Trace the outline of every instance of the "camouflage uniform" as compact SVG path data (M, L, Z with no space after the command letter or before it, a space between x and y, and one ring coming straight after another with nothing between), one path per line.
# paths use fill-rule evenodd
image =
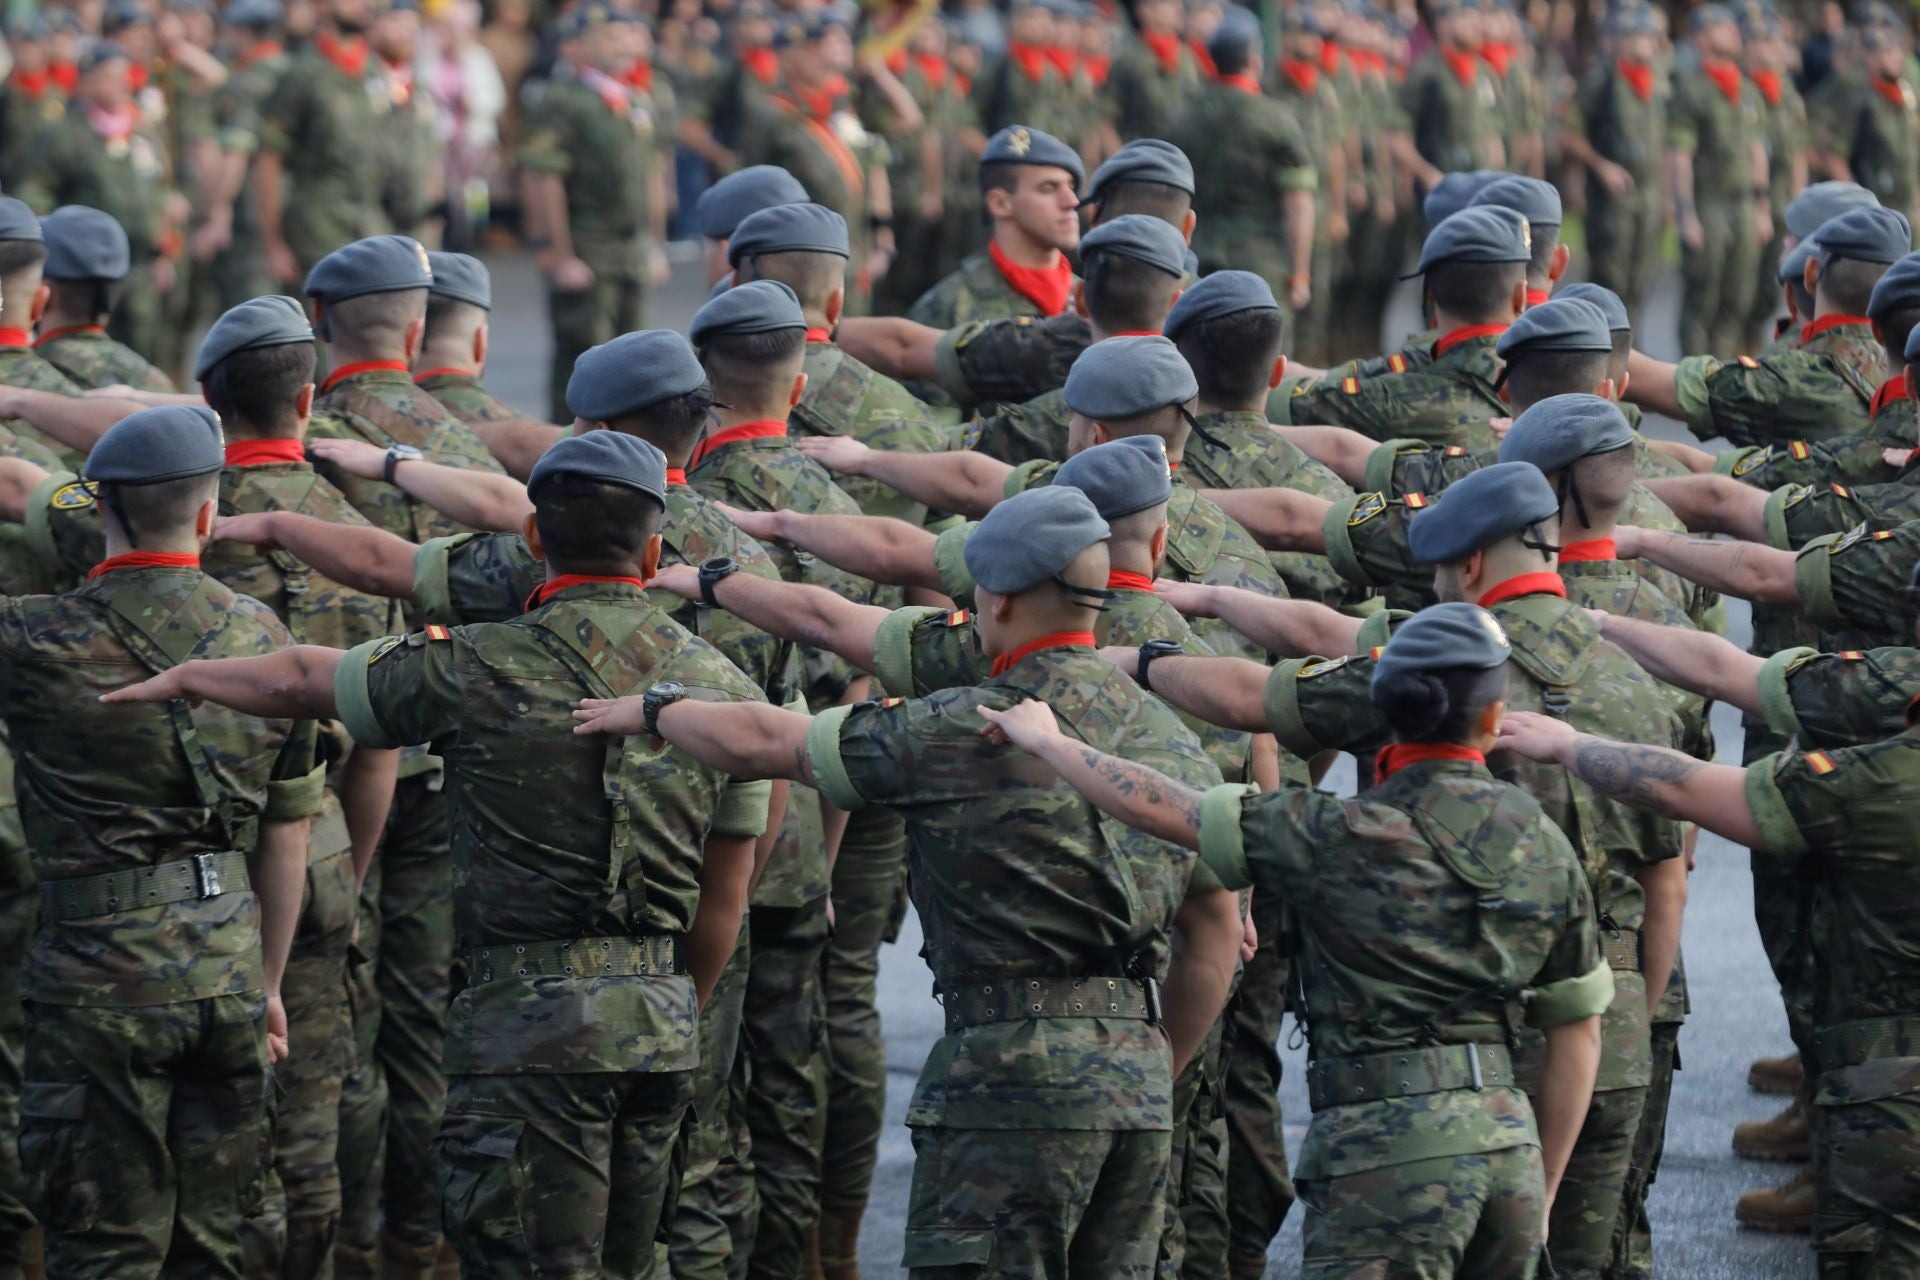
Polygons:
M1011 46L1007 54L985 73L975 88L973 96L983 130L990 135L1016 123L1025 123L1052 133L1070 145L1076 145L1078 113L1073 83L1044 57L1021 58ZM1040 54L1038 49L1024 52Z
M1378 440L1400 437L1418 439L1434 444L1488 449L1498 443L1488 423L1491 418L1508 416L1509 409L1493 388L1502 364L1495 353L1499 332L1441 336L1435 343L1433 359L1423 366L1369 376L1329 374L1325 380L1285 383L1269 397L1268 416L1275 425L1343 425Z
M1885 376L1883 349L1868 324L1854 317L1835 316L1809 323L1798 347L1757 357L1740 356L1728 363L1709 355L1686 356L1675 368L1676 394L1689 430L1702 441L1724 436L1736 445L1783 444L1794 439L1817 442L1860 432L1868 426L1870 406Z
M1192 51L1176 37L1167 37L1164 43L1173 56L1165 59L1141 38L1129 43L1115 56L1106 85L1116 107L1115 125L1123 143L1141 138L1165 138L1177 115L1202 86L1202 73Z
M1383 67L1361 67L1348 58L1345 65L1351 68L1352 127L1359 137L1360 172L1348 174L1349 181L1361 183L1369 194L1366 208L1349 215L1349 235L1329 294L1334 351L1375 351L1382 345L1381 330L1385 305L1403 265L1410 218L1399 190L1401 178L1391 151L1391 138L1411 132L1397 93L1397 84Z
M1070 313L1040 321L1020 316L1010 320L973 322L943 334L936 344L936 363L941 390L962 406L1002 403L1020 403L1063 386L1073 363L1093 341L1087 318Z
M1807 104L1789 77L1781 73L1771 82L1774 96L1769 100L1767 89L1754 82L1760 93L1769 168L1768 195L1773 237L1759 248L1757 266L1758 276L1747 328L1749 335L1763 331L1781 310L1778 266L1787 246L1786 208L1799 191L1794 184L1795 161L1808 153L1811 141Z
M1819 153L1843 158L1853 179L1872 190L1882 204L1912 218L1920 209L1920 101L1905 76L1884 91L1865 74L1833 74L1817 88L1808 104L1813 148Z
M770 164L789 170L816 202L842 215L848 226L850 250L846 288L846 315L865 314L872 289L869 260L872 250L869 181L872 170L885 162L885 142L867 132L856 116L841 103L825 120L813 118L781 88L752 106L737 148L741 165Z
M283 160L282 232L303 273L338 246L392 230L381 206L384 153L370 142L385 126L391 98L383 92L370 91L363 79L343 71L311 43L291 60L258 112L258 147L279 154Z
M1737 96L1732 101L1702 70L1676 76L1667 115L1666 145L1694 156L1694 205L1705 236L1702 252L1682 252L1683 297L1680 347L1687 352L1730 352L1744 349L1752 338L1747 332L1754 288L1760 276L1759 248L1754 233L1756 177L1751 160L1753 144L1764 136L1760 95L1744 77L1738 80Z
M42 130L61 118L67 110L67 101L59 86L50 80L31 87L24 85L16 72L0 90L0 181L9 191L18 188L26 171L26 164L35 139Z
M441 369L414 377L415 383L455 416L470 426L510 422L524 422L528 420L526 415L491 393L478 375L461 371Z
M1031 299L1013 289L986 250L981 250L963 259L956 271L942 279L918 298L906 312L906 319L944 331L970 322L1028 317L1035 319L1044 318Z
M1021 404L999 406L994 412L962 425L953 436L955 447L971 449L1010 465L1063 461L1067 455L1067 442L1072 416L1062 389L1055 388Z
M1724 450L1715 457L1714 472L1732 476L1759 489L1773 490L1789 484L1839 483L1844 486L1883 484L1895 480L1901 470L1883 460L1888 448L1911 448L1914 443L1914 404L1908 397L1904 371L1883 384L1871 402L1865 428L1819 441L1795 440Z
M171 393L177 390L171 379L138 353L111 337L102 328L87 325L43 335L34 344L37 353L83 388L94 389L117 385L126 385L142 390Z
M647 603L640 589L618 580L593 580L557 590L520 619L370 642L343 657L335 686L343 722L358 742L376 747L440 740L460 817L455 833L456 931L469 983L453 1000L447 1042L448 1106L435 1146L446 1225L467 1271L497 1276L647 1271L679 1175L697 1057L695 992L681 950L698 901L701 849L708 835L754 835L765 825L767 786L733 781L645 735L598 742L568 733L581 692L614 697L670 678L704 701L759 701L759 692L721 656ZM646 814L646 837L620 817Z
M387 66L384 79L391 106L377 140L387 152L381 202L388 221L399 233L417 237L425 231L436 200L434 177L445 145L439 137L433 96L416 92L414 68Z
M77 396L85 390L24 343L19 345L0 344L0 385ZM11 437L48 450L62 468L77 470L84 464L85 454L55 440L23 420L13 419L0 423Z
M1490 72L1475 59L1472 83L1463 81L1437 47L1426 52L1409 70L1401 91L1404 112L1411 125L1415 147L1425 159L1443 172L1467 171L1489 167L1491 153L1488 144L1501 134L1496 114L1497 100Z
M805 359L808 386L790 416L790 427L800 434L851 437L873 448L891 452L938 452L947 447L944 433L929 417L926 408L899 383L871 369L830 342L808 340ZM841 486L867 515L891 516L918 525L929 519L927 509L874 480L843 476Z
M1585 178L1587 242L1591 277L1635 306L1644 298L1660 261L1667 209L1663 197L1669 90L1653 67L1646 70L1652 89L1644 99L1612 60L1595 59L1569 102L1565 128L1585 135L1598 154L1627 170L1634 180L1633 191L1615 196L1590 170Z
M1813 633L1842 645L1865 647L1905 643L1912 638L1912 619L1899 587L1909 580L1920 554L1920 523L1908 522L1877 528L1874 521L1862 520L1839 533L1820 532L1821 520L1810 534L1795 527L1793 507L1782 512L1790 522L1784 527L1772 521L1773 544L1779 547L1799 546L1794 572L1800 611ZM1773 515L1778 497L1804 493L1804 486L1793 486L1776 494L1768 509ZM1823 504L1817 492L1807 505ZM1905 492L1914 492L1906 486L1896 486Z
M215 133L222 151L246 157L249 162L262 145L264 105L291 65L287 55L275 47L263 55L248 56L236 64L224 84L214 92L211 106ZM205 266L212 275L220 306L225 309L276 290L266 263L258 220L257 196L249 176L234 200L231 242Z

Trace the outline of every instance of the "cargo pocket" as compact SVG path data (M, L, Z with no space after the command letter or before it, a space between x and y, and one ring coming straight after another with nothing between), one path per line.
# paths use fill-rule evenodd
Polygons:
M457 1248L464 1273L490 1275L505 1264L509 1274L530 1274L530 1252L525 1235L526 1204L529 1190L527 1174L517 1154L525 1123L523 1118L449 1112L436 1142L442 1170L442 1212L444 1229Z
M909 1229L906 1233L902 1262L903 1267L924 1280L968 1280L990 1274L994 1253L994 1237L990 1231L927 1229Z
M1876 1274L1876 1262L1881 1252L1884 1234L1882 1224L1877 1221L1859 1222L1829 1235L1816 1235L1817 1280L1862 1280Z
M100 1190L92 1175L96 1166L81 1157L82 1127L86 1112L86 1083L42 1083L25 1083L21 1093L20 1157L27 1183L28 1204L36 1219L51 1229L64 1232L85 1232L95 1225L99 1210Z

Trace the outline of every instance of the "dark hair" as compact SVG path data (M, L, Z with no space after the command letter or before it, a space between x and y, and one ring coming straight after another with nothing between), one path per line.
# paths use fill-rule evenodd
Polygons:
M803 308L823 309L835 290L845 283L849 260L832 253L794 251L742 256L738 266L745 274L737 274L736 284L757 280L772 280L787 284L794 292Z
M609 428L647 440L668 453L685 452L707 421L714 398L710 385L704 385L687 395L670 398L631 414L622 415L608 421Z
M211 368L203 382L207 401L230 434L269 434L289 421L300 390L313 381L316 364L315 345L309 341L233 352Z
M982 195L991 190L998 190L1011 194L1017 192L1020 178L1019 169L1025 166L1004 162L993 162L980 165L978 173L979 188Z
M1461 743L1475 731L1476 721L1494 701L1506 696L1507 670L1504 665L1491 668L1448 668L1437 670L1403 669L1375 679L1370 696L1399 741L1427 743Z
M1591 393L1608 377L1612 356L1612 351L1559 351L1523 349L1515 352L1506 364L1506 384L1512 405L1517 413L1553 395L1572 393Z
M573 570L629 564L638 558L661 522L664 507L651 496L626 486L611 484L564 472L544 481L533 494L536 522L549 566Z
M1082 272L1087 308L1092 321L1108 332L1156 331L1162 326L1182 279L1117 251L1097 249L1083 256Z
M1883 313L1879 318L1878 322L1890 365L1905 366L1904 354L1907 340L1915 326L1920 324L1920 309L1901 309Z
M219 472L143 485L123 484L104 484L100 486L100 495L132 544L139 547L143 538L166 537L180 533L197 510L218 492Z
M1551 270L1552 260L1560 241L1560 228L1552 225L1543 226L1530 223L1531 250L1532 256L1528 266L1529 283L1546 284Z
M1223 41L1209 49L1209 54L1215 64L1216 70L1223 75L1232 75L1245 71L1254 60L1257 48L1253 43L1230 41Z
M477 315L483 322L487 314L486 310L471 303L430 293L426 313L426 340L430 341L445 329L472 324Z
M698 352L714 389L714 398L730 404L737 402L757 403L788 392L795 377L804 366L805 332L795 327L754 334L721 334L708 337Z
M1801 322L1809 321L1813 318L1816 308L1816 302L1812 293L1805 288L1804 277L1794 277L1787 282L1793 298L1795 312Z
M1215 405L1245 406L1264 399L1275 363L1284 342L1284 316L1279 310L1245 310L1184 327L1176 344L1195 374L1201 399Z
M48 280L56 307L62 314L85 316L90 323L102 322L113 313L123 292L124 282L100 279Z
M362 347L390 348L400 345L407 328L414 320L424 316L429 291L423 287L360 295L335 302L322 301L325 320L330 331L337 337L343 337Z
M44 243L37 241L11 240L0 242L0 280L7 280L30 268L37 268L46 262L47 253Z
M1115 179L1103 184L1095 201L1095 225L1129 213L1158 217L1176 227L1183 227L1186 217L1192 209L1192 196L1181 188L1170 184L1147 180Z
M1469 322L1493 322L1506 320L1514 286L1526 283L1527 263L1496 263L1445 262L1434 266L1425 273L1426 288L1436 307Z
M1844 312L1857 315L1866 312L1873 289L1890 264L1866 262L1850 259L1829 259L1822 262L1818 289Z
M1608 376L1618 379L1626 372L1633 346L1633 333L1631 329L1611 331L1612 346L1608 366Z

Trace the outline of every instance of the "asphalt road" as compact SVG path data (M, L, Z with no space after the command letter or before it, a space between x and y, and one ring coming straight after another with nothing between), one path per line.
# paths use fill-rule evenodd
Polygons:
M1734 1201L1747 1188L1782 1182L1792 1167L1744 1162L1731 1155L1728 1138L1734 1122L1773 1115L1780 1101L1748 1092L1744 1076L1752 1058L1789 1049L1783 1012L1752 923L1747 851L1714 836L1701 838L1686 920L1685 951L1694 1008L1681 1040L1682 1071L1676 1080L1665 1161L1651 1199L1658 1276L1689 1280L1765 1280L1812 1275L1812 1258L1804 1239L1741 1231L1731 1218ZM890 1066L887 1128L870 1209L862 1233L862 1270L871 1277L897 1273L913 1153L903 1119L915 1076L941 1029L915 922L910 919L902 939L883 954L880 987ZM486 378L494 391L532 413L544 413L547 342L540 286L523 258L491 258L495 274L492 357ZM656 297L649 323L684 328L706 294L697 263L679 262L672 282ZM1670 358L1676 355L1677 276L1663 283L1642 321L1642 348ZM1287 1053L1283 1096L1290 1148L1296 1151L1309 1113L1304 1092L1304 1053ZM1298 1276L1300 1214L1296 1209L1270 1253L1269 1280ZM1739 762L1739 718L1722 706L1714 721L1722 760ZM1401 334L1413 328L1413 300L1405 285L1395 308ZM1728 602L1737 643L1747 641L1745 605ZM1351 766L1343 764L1328 785L1352 787ZM1652 425L1655 434L1686 438L1674 423Z

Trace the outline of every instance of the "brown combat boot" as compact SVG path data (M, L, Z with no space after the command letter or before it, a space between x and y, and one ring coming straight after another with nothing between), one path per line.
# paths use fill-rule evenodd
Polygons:
M1804 1065L1799 1053L1791 1053L1777 1057L1756 1059L1750 1066L1747 1080L1751 1090L1765 1094L1778 1095L1796 1095L1804 1085Z
M1750 1191L1741 1196L1736 1207L1736 1219L1742 1225L1751 1229L1774 1232L1808 1234L1812 1231L1816 1207L1816 1196L1813 1172L1810 1167L1782 1186Z
M1769 1120L1744 1122L1736 1125L1731 1145L1736 1154L1747 1159L1771 1161L1809 1161L1812 1155L1809 1117L1804 1103L1797 1097L1785 1110Z
M860 1280L858 1261L858 1245L861 1225L866 1205L864 1201L840 1203L823 1201L819 1232L821 1266L825 1280Z

